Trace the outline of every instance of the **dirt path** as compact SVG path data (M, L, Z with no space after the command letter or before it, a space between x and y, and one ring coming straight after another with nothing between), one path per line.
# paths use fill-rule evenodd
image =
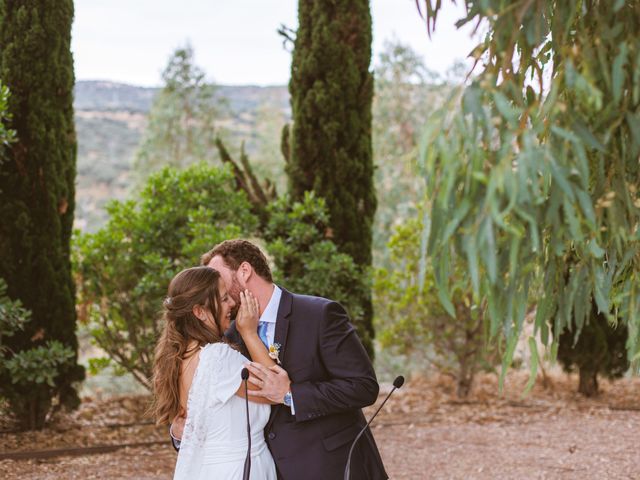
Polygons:
M450 397L451 386L445 380L415 381L390 401L373 430L391 479L640 479L640 379L627 379L604 387L605 391L597 400L584 400L571 393L567 377L556 378L553 390L536 389L531 396L523 400L519 394L526 378L521 375L513 375L505 396L497 396L494 377L484 377L469 402L459 402ZM38 460L0 461L0 478L13 479L170 479L176 455L169 446L152 446L148 448L129 448L106 454ZM110 421L128 422L138 414L129 408L94 406L96 417L89 418L85 407L72 419L61 422L68 426L81 417L88 423L74 433L49 431L40 437L36 434L3 435L4 452L74 444L85 445L161 439L165 431L151 426L127 427L120 430L102 426L107 421L102 415L105 410L111 410Z

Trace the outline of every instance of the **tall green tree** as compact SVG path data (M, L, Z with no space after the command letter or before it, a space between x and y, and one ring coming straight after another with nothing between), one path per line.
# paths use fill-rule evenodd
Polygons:
M372 226L376 205L373 176L371 129L371 110L373 91L373 77L369 67L371 59L371 18L368 0L299 0L298 5L299 26L295 40L289 89L291 96L293 123L286 143L287 171L291 196L294 201L302 201L306 191L313 191L320 197L325 199L330 218L331 236L341 252L349 254L364 271L371 265ZM373 335L371 298L369 294L362 305L365 312L362 322L357 325L359 332L370 352Z
M559 335L573 323L578 333L590 319L592 301L611 323L618 318L628 327L627 349L629 360L640 360L640 167L640 3L623 1L569 0L562 2L546 0L467 0L467 15L457 23L485 24L488 33L472 53L480 65L478 78L439 113L429 127L423 163L432 210L425 228L427 254L434 260L443 305L453 311L447 284L450 268L458 258L465 262L476 297L486 298L492 334L502 330L509 338L505 366L509 363L528 305L537 303L535 326L544 343L552 342L557 349ZM434 27L442 2L438 0L420 1L430 30Z
M216 139L216 124L226 107L226 101L219 95L217 86L206 80L205 72L195 64L193 49L188 45L174 51L162 75L164 86L155 98L148 119L148 125L143 138L135 155L134 166L141 184L149 175L165 166L182 168L198 162L217 158Z
M64 405L75 406L79 400L72 384L84 377L84 371L77 363L75 296L70 260L70 244L74 207L76 164L76 141L72 108L74 78L73 63L70 47L71 28L74 12L72 0L18 0L0 2L0 77L10 90L8 109L12 116L10 127L16 130L17 139L9 148L0 179L0 275L8 284L7 295L32 312L32 321L8 340L8 347L14 352L30 349L56 339L74 352L71 359L60 367L53 389L45 385L46 391L30 386L20 391L24 398L37 398L33 408L39 411L48 411L53 397L58 396Z

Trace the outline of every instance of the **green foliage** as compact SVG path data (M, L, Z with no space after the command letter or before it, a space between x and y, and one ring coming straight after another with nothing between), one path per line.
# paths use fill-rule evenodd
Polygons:
M0 80L0 161L1 163L3 150L16 140L15 131L6 126L12 121L12 115L8 110L9 90L5 84L4 86Z
M573 322L578 332L586 322L593 298L600 312L613 312L629 327L628 358L640 358L640 316L639 263L640 216L638 155L640 151L640 37L636 34L640 20L640 2L528 1L475 0L466 2L468 15L457 24L484 22L489 32L473 53L483 67L476 80L432 118L425 139L422 160L428 195L433 207L424 231L428 235L427 252L436 266L435 282L446 292L449 267L462 261L469 273L476 301L486 299L492 336L501 331L512 340L520 333L527 305L537 300L536 329L545 345ZM441 1L424 0L429 28L433 28Z
M371 139L371 106L373 94L373 77L369 69L371 54L371 21L368 0L342 0L335 2L301 0L298 9L299 23L293 55L290 88L293 116L293 125L291 131L291 156L287 169L292 200L301 201L306 191L314 191L316 195L325 198L334 234L333 240L341 250L351 255L358 264L371 264L371 226L376 205L373 183L373 169Z
M75 360L75 352L56 340L49 341L45 344L31 349L15 352L7 345L7 339L19 331L31 320L31 313L22 307L20 300L11 300L7 295L7 286L4 280L0 278L0 380L0 397L6 399L13 414L24 428L42 428L51 404L51 399L55 398L59 392L55 382L60 374L63 366Z
M606 316L599 313L596 305L593 303L587 322L579 333L579 337L576 338L576 332L566 329L559 337L558 359L568 373L577 367L580 377L578 392L586 396L592 396L598 393L598 385L597 376L602 375L608 378L613 379L622 377L629 368L630 364L626 354L626 343L628 339L628 329L626 325L620 322L614 325L609 324ZM571 326L575 329L575 324Z
M184 167L193 163L217 158L215 145L216 131L216 122L226 107L226 102L219 96L217 86L206 81L204 72L194 64L192 47L187 46L174 51L162 75L164 86L154 99L148 119L148 125L143 139L136 153L134 166L139 177L142 181L151 173L165 166Z
M5 366L11 377L12 383L27 387L34 385L45 384L52 388L55 387L54 379L59 373L59 367L73 359L75 355L73 351L58 341L54 340L46 343L45 346L41 346L28 350L21 351L5 362Z
M292 200L303 201L305 192L310 191L325 199L333 233L332 240L341 252L348 254L362 267L370 267L372 259L372 227L376 204L374 185L371 137L371 108L373 93L373 77L369 69L371 57L371 18L368 0L354 0L322 1L302 0L298 2L299 27L295 39L289 88L291 95L293 122L289 137L286 171L289 177L289 189ZM362 306L364 316L361 332L366 331L365 339L373 337L371 297L366 297ZM366 347L372 352L371 344Z
M363 300L369 295L370 285L368 273L358 266L349 255L340 252L330 238L331 233L325 201L308 192L301 202L291 203L287 197L280 198L269 206L270 217L264 237L267 242L267 250L274 263L274 277L276 282L293 291L332 299L338 301L347 309L351 320L366 345L371 342L364 319Z
M88 369L90 375L98 375L98 374L112 365L112 360L108 357L96 357L94 358L90 358L88 364L89 362ZM123 375L127 372L122 372Z
M453 314L443 307L441 302L442 294L435 283L433 266L428 264L424 278L420 270L420 249L422 222L416 219L411 219L397 227L388 245L390 267L376 270L374 281L374 305L376 313L376 327L379 332L379 341L383 349L424 360L457 380L457 396L466 397L471 390L475 373L482 367L491 367L495 359L495 349L485 349L487 339L484 326L482 305L475 304L461 262L449 273L447 287L451 293L451 306Z
M25 323L29 321L31 316L30 312L24 308L19 300L11 300L7 295L7 286L5 281L0 278L0 354L4 354L7 348L4 344L4 337L10 336L19 330L23 329Z
M108 208L109 220L105 227L93 234L78 234L74 247L74 261L83 315L91 324L95 341L123 371L130 372L144 387L150 387L154 347L161 327L158 323L158 314L170 280L180 270L198 264L200 255L224 239L252 235L258 222L250 212L250 206L244 194L233 190L233 178L228 169L216 168L200 163L181 171L167 167L150 177L138 199L111 203ZM92 367L106 366L103 360Z
M373 120L372 124L373 158L375 166L375 184L379 199L373 230L373 246L375 263L386 265L388 261L386 245L395 226L416 215L423 197L424 183L417 169L418 148L421 130L432 111L442 104L452 87L426 66L423 59L409 46L395 39L385 42L375 67L375 93L373 101Z
M11 115L10 127L15 131L16 139L6 150L0 181L0 275L8 283L8 297L20 301L32 314L32 320L6 340L7 345L15 354L59 341L73 352L77 351L75 297L70 258L70 242L75 206L76 144L72 108L74 79L73 61L70 49L71 31L74 9L72 0L21 0L0 3L0 78L11 94L6 102L7 110ZM26 388L19 391L24 406L29 405L32 411L24 411L23 423L40 426L51 405L52 395L59 395L62 405L73 407L80 402L73 385L84 378L84 369L77 364L75 354L73 360L61 366L54 390L48 386L36 392Z

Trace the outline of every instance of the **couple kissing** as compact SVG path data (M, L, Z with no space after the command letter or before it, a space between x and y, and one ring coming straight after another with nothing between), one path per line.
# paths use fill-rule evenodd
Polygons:
M350 446L366 422L361 409L376 402L379 388L373 366L343 307L335 301L290 292L274 283L266 257L257 246L246 240L225 240L201 257L201 266L182 271L171 280L164 304L164 327L156 348L154 367L155 416L159 423L169 424L174 447L179 450L174 479L243 479L248 446L247 415L251 426L251 480L337 479L343 477ZM351 480L382 480L388 478L371 431L367 429L354 448L351 465ZM240 373L245 367L250 371L247 396Z

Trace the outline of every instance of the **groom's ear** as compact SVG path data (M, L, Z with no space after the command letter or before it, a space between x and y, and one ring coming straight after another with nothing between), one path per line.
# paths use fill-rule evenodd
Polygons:
M238 279L242 287L246 288L247 284L251 278L253 274L253 268L250 263L245 261L246 262L242 262L238 268L237 273Z

